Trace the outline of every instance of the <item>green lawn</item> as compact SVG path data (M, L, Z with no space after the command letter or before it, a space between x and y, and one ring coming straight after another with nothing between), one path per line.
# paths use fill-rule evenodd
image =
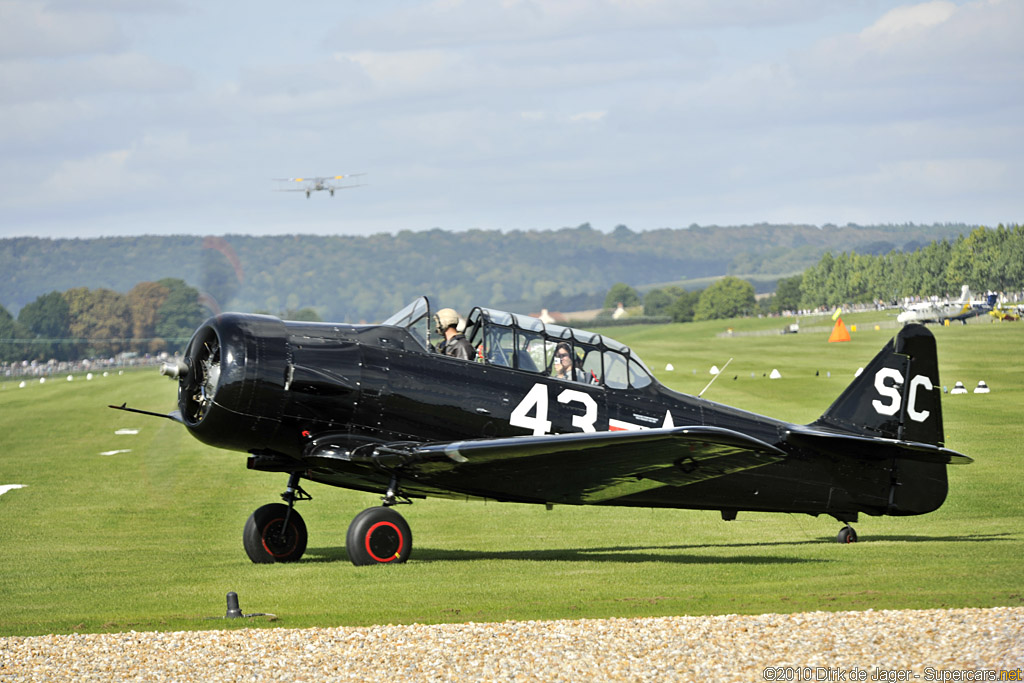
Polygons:
M862 542L847 547L833 542L840 525L829 517L743 513L731 523L712 512L557 506L553 509L512 504L426 500L401 508L415 535L414 553L406 565L356 568L349 563L343 546L347 526L357 511L379 503L377 496L308 484L315 501L299 504L311 534L304 561L290 565L253 565L242 550L241 529L252 509L278 500L287 476L246 471L244 454L218 451L194 441L180 424L108 410L109 402L168 412L174 407L175 385L151 371L26 386L0 379L0 485L25 485L0 496L0 636L82 631L168 630L272 626L289 627L828 610L1021 605L1024 601L1024 479L1019 466L1024 400L1024 323L932 326L937 338L943 385L989 383L990 395L944 396L947 445L976 459L975 464L950 468L950 494L944 506L932 514L913 518L862 517L856 527ZM676 389L696 394L707 383L709 366L735 359L704 397L793 421L813 421L895 332L872 329L883 313L843 317L859 327L850 343L827 344L828 333L740 337L740 333L782 329L780 319L615 328L608 333L636 349L662 381ZM271 612L277 617L221 621L229 589L238 592L243 612ZM731 325L738 336L715 336ZM138 429L138 435L116 435L118 429ZM801 325L832 325L828 317ZM765 377L777 368L783 379Z

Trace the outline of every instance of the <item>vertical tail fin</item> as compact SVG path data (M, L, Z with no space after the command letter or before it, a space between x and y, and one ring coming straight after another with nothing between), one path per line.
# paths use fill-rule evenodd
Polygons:
M962 285L961 296L955 303L964 304L970 304L971 299L971 295L969 285L966 284Z
M929 330L922 325L906 325L875 357L859 376L850 384L814 425L836 429L850 433L943 446L944 437L940 398L941 394L935 339Z

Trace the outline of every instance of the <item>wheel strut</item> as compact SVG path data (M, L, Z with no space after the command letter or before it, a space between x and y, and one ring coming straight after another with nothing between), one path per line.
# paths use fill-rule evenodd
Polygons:
M393 473L385 495L381 500L384 507L390 507L399 504L410 504L413 502L401 493L398 480L398 475Z
M286 490L281 496L282 500L286 502L288 507L281 529L281 534L280 538L283 543L291 516L296 501L312 500L312 496L303 490L299 484L301 478L298 472L291 472Z

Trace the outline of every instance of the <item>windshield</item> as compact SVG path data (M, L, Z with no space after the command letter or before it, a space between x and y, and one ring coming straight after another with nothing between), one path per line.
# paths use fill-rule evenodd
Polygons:
M409 304L386 320L381 324L390 326L405 327L426 349L428 345L429 329L429 302L427 297L420 297Z

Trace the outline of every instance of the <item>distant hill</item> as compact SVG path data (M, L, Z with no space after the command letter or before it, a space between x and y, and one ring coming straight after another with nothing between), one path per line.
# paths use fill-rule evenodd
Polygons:
M42 294L79 287L106 288L125 293L139 282L177 277L204 291L211 302L225 310L277 312L312 307L326 320L355 322L381 320L419 294L428 294L439 304L465 311L474 304L527 312L541 309L572 310L601 306L605 292L618 281L640 288L656 283L687 281L730 274L754 277L764 284L814 265L826 251L880 254L895 250L912 251L936 239L953 239L977 227L959 224L858 226L768 225L692 227L634 232L624 225L606 234L585 224L578 227L541 231L431 231L356 236L150 236L85 239L12 238L0 240L0 304L13 313Z

